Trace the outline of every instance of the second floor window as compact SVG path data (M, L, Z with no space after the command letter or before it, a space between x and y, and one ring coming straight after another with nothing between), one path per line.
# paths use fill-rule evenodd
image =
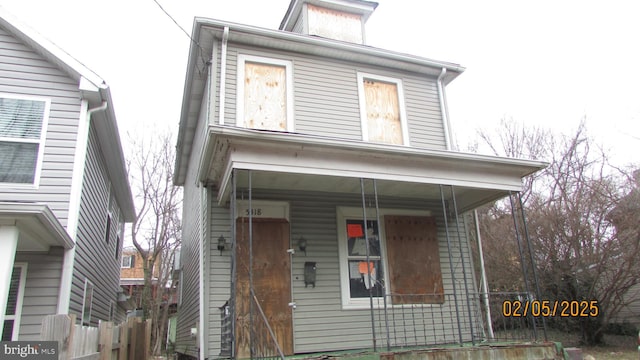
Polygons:
M124 268L133 268L135 265L135 257L132 255L124 255L122 256L122 260L121 267Z
M243 55L238 55L238 87L237 110L237 126L255 129L282 131L293 131L292 82L292 63L288 61Z
M363 135L363 140L367 141L399 145L409 145L408 132L406 117L403 100L404 97L402 88L402 84L399 79L389 78L370 74L358 73L358 83L360 102L361 120Z
M0 94L0 183L5 183L37 185L42 161L49 105L50 101L25 97L17 97L12 95Z

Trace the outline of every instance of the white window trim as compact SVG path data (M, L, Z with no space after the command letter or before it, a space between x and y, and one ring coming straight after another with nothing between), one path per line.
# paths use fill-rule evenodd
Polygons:
M81 317L81 325L90 325L92 313L93 301L95 293L95 287L93 283L89 280L85 278L83 294L82 312ZM88 285L90 285L92 294L91 298L91 302L89 305L89 310L87 315L88 319L85 319L85 308L87 297L87 293Z
M368 134L368 124L367 117L366 100L364 90L364 80L367 79L375 80L394 84L397 86L399 110L403 140L403 144L400 146L410 146L408 126L405 103L405 98L401 79L388 77L369 73L359 72L357 74L360 113L362 133L362 141L369 141Z
M135 255L122 255L121 262L121 268L125 269L132 268L134 268L133 267L131 263L133 262L131 261L134 256ZM129 259L129 263L128 266L126 266L124 265L124 261L127 257Z
M8 137L0 137L0 141L12 142L35 143L39 144L36 166L34 177L34 182L30 184L22 183L10 183L0 182L0 188L31 189L35 189L39 188L40 179L43 161L47 130L50 114L51 100L48 98L36 96L11 94L11 93L0 93L0 97L23 100L40 101L45 102L44 114L43 115L40 139L36 141L31 139L19 139Z
M13 268L17 267L21 268L21 272L18 286L18 290L16 302L16 307L14 315L5 315L5 320L13 320L13 327L11 341L18 341L19 339L20 324L21 318L25 287L26 282L27 268L28 263L17 262L13 264Z
M293 65L292 61L243 54L239 54L237 64L237 88L236 101L237 105L236 110L236 126L244 128L244 91L245 63L250 62L259 63L267 65L283 66L285 67L286 105L287 127L286 131L290 132L294 132L293 79Z
M370 309L370 298L350 298L349 274L347 247L347 236L345 224L346 220L350 219L357 220L363 220L363 212L362 208L352 207L336 207L336 214L338 238L341 296L342 309L346 310L353 309ZM385 295L388 295L388 291L390 285L388 277L388 263L387 259L384 217L386 215L430 216L432 211L417 210L395 209L379 208L379 235L381 258L383 268L385 289ZM384 299L381 297L373 297L373 308L384 308ZM367 220L377 220L375 209L366 208L366 212ZM392 307L401 307L406 305L399 304ZM388 308L393 305L387 304Z

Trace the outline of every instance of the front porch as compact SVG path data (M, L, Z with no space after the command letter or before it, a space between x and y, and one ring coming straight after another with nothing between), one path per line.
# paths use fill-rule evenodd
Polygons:
M383 145L365 149L359 144L329 143L297 134L264 134L250 130L225 129L216 129L206 147L209 155L200 173L206 184L210 215L207 289L210 313L208 323L209 355L236 358L281 357L312 353L371 348L376 353L448 345L459 346L505 340L536 341L544 338L544 324L531 319L501 317L501 300L530 299L536 290L526 249L526 231L524 217L518 205L521 178L545 166L541 163L455 153L411 149ZM505 294L490 296L480 276L475 273L470 241L477 239L475 222L468 216L476 206L508 196L514 208L515 241L523 247L522 258L527 288L524 294Z
M58 308L61 277L65 253L75 245L73 241L48 206L42 203L14 202L0 202L0 323L3 327L0 331L2 341L31 340L38 339L41 324L43 316L56 313Z

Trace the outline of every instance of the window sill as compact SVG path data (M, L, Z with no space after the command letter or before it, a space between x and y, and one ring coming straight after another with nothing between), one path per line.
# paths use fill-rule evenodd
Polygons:
M28 184L18 183L10 183L0 182L0 189L5 190L3 189L16 190L36 190L38 189L38 185L33 183Z

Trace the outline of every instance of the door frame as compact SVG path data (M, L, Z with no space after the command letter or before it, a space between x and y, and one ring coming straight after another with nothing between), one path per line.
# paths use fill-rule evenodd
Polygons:
M12 315L5 315L4 321L13 320L13 326L11 338L11 341L19 341L19 336L24 295L25 288L27 275L28 263L24 262L14 262L12 269L21 268L20 276L18 281L18 285L16 302L15 313ZM3 336L6 334L2 334Z
M289 214L290 206L289 202L284 201L264 200L257 200L251 199L251 218L260 222L279 221L287 221L289 235L288 244L288 250L292 247L291 223ZM292 355L295 354L295 331L294 327L295 321L295 307L290 307L294 300L293 265L292 253L289 252L289 281L290 297L288 305L291 312L291 335ZM234 221L237 231L238 229L237 221L242 218L249 219L249 200L236 200L235 212L234 217ZM234 234L238 239L238 233ZM236 347L237 343L232 346ZM239 315L236 312L235 316Z

